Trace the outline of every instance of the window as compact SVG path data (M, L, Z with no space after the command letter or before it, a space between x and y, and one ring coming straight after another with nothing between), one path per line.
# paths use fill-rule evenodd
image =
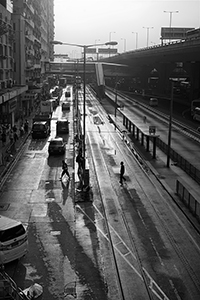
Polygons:
M11 228L8 229L3 231L0 231L0 242L5 242L18 237L24 234L25 234L25 230L23 226L22 225L18 225L18 226Z

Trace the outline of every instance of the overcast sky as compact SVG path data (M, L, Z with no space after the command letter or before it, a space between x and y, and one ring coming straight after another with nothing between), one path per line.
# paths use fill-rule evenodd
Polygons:
M190 0L186 1L178 0L54 0L55 26L55 39L67 43L74 43L84 45L107 42L110 38L118 42L118 52L130 51L136 48L136 31L138 34L138 48L146 47L147 43L147 34L149 46L156 44L160 44L160 39L161 27L169 27L170 23L170 14L172 18L172 27L192 27L196 28L200 27L200 0ZM55 53L65 53L74 58L80 57L81 49L76 47L66 46L54 46Z

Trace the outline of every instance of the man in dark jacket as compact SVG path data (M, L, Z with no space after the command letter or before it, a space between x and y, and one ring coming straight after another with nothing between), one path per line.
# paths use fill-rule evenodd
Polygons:
M61 181L62 179L62 177L66 174L67 175L69 180L70 180L70 176L68 171L68 167L67 163L63 160L62 161L62 173L60 179Z
M122 186L123 184L123 180L126 181L126 178L124 176L125 171L125 167L123 162L121 162L120 165L121 165L120 168L120 181L119 181Z

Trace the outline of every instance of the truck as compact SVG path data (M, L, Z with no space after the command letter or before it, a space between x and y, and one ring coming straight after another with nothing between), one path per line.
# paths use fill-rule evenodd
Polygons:
M49 134L50 136L51 128L51 114L39 114L41 115L36 115L33 119L32 132L31 130L32 136L32 138L35 139L44 138L48 137Z
M50 98L49 100L41 101L40 104L40 110L41 114L46 114L44 115L48 114L52 114L53 112L53 104Z

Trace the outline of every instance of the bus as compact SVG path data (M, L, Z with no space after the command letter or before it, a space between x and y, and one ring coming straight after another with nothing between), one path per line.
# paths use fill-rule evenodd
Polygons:
M195 107L193 117L194 120L200 121L200 107Z

